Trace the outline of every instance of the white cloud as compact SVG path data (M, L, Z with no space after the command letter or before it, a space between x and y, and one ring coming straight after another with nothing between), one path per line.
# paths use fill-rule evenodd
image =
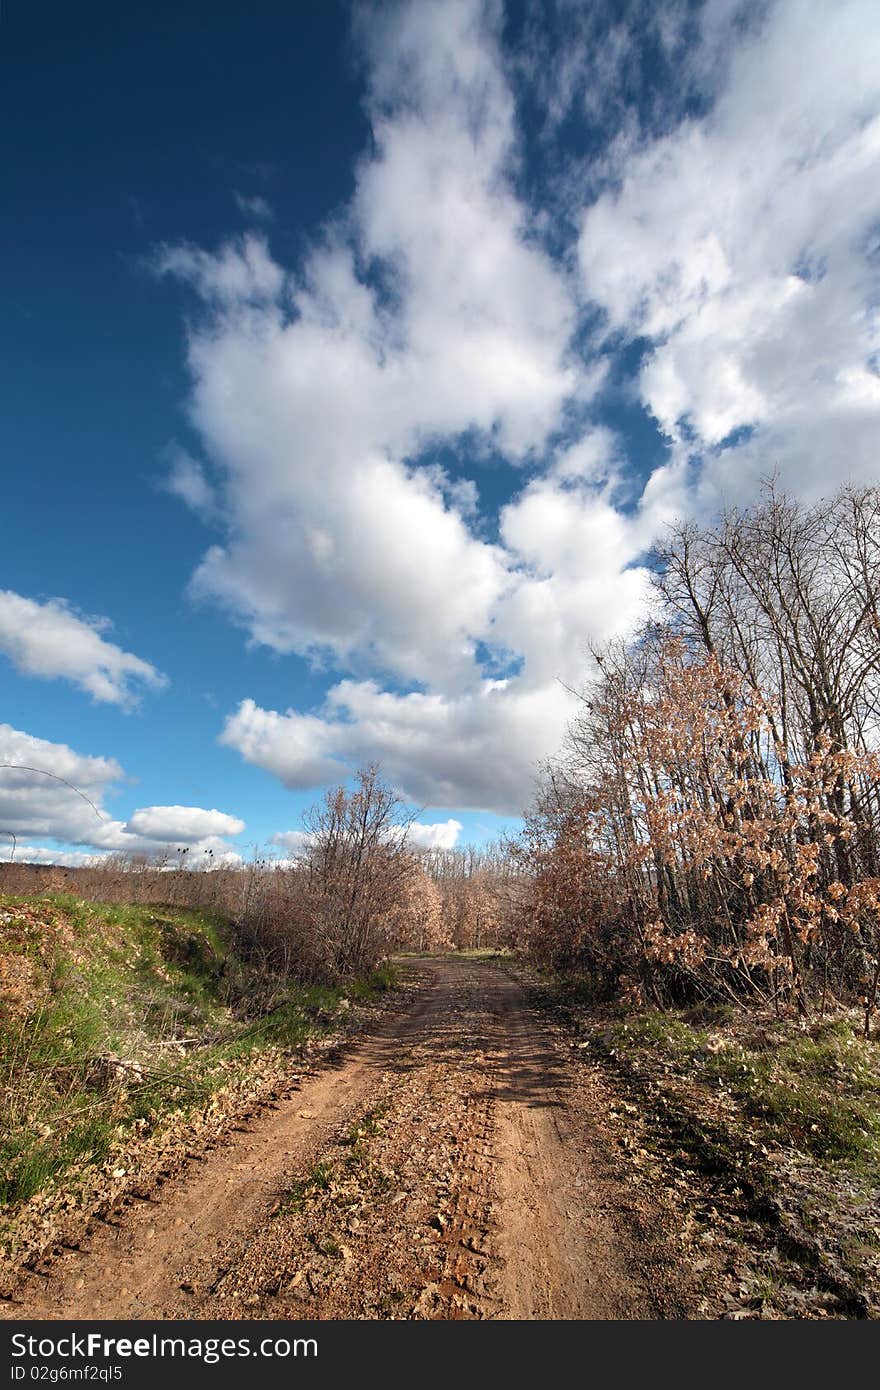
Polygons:
M271 206L265 198L260 195L248 196L235 192L234 197L239 210L247 217L259 221L267 222L272 220L274 215Z
M0 764L17 764L0 768L0 826L15 833L20 839L26 835L55 838L74 844L97 844L111 822L101 808L103 799L109 788L124 777L123 770L115 759L79 754L68 746L37 738L3 723L0 727Z
M206 521L212 520L217 512L217 499L214 489L208 479L203 465L180 448L175 447L170 450L170 466L168 474L164 481L164 486L167 491L181 500L197 515Z
M216 256L188 244L164 247L155 260L157 273L171 275L190 282L199 293L218 307L230 307L250 303L258 306L274 301L283 287L285 277L272 259L263 236L249 233L225 247Z
M74 868L97 867L107 859L105 854L55 849L27 844L17 844L13 857L11 841L9 845L10 854L6 855L4 842L0 841L0 862L5 861Z
M807 496L827 488L829 472L866 481L877 477L876 437L880 414L877 226L880 212L880 31L874 4L843 0L832 11L785 0L768 6L764 20L731 45L727 64L703 64L702 79L716 83L708 115L684 121L668 135L622 145L615 171L617 181L585 212L579 249L585 291L606 310L610 329L648 336L656 345L641 374L641 397L680 450L708 457L702 488L708 499L749 497L760 474L778 469L787 485ZM751 432L713 455L733 431Z
M78 616L63 599L56 598L40 603L8 590L0 592L0 649L22 674L45 679L62 678L71 681L99 701L129 707L135 704L141 688L162 689L168 680L149 663L117 646L102 635L110 626L108 620Z
M514 675L472 681L464 687L398 693L382 689L376 681L343 680L330 687L322 710L308 713L267 711L248 698L227 719L219 740L294 788L306 788L343 777L347 769L376 759L408 800L424 805L519 814L530 802L539 768L558 746L577 703L571 691L582 687L587 666L587 638L599 642L633 630L650 608L647 570L633 563L662 525L676 514L681 492L673 476L646 498L641 510L626 518L595 488L549 478L536 481L502 511L500 528L507 556L517 565L493 609L493 640L499 653L507 653Z
M660 521L656 507L647 507L628 517L613 505L608 491L543 477L531 484L500 513L501 533L510 555L520 563L517 579L496 609L496 636L510 651L526 653L527 659L519 684L538 688L560 679L574 688L583 684L587 639L600 643L633 630L646 613L649 596L648 571L634 563L650 543Z
M572 707L567 691L557 682L528 689L515 682L485 681L478 690L459 695L415 693L401 695L382 690L375 682L342 681L331 689L322 716L265 710L246 699L228 719L221 739L253 763L273 773L291 788L304 788L345 776L347 768L378 759L386 775L408 800L419 805L516 813L524 809L533 789L539 765L559 743Z
M214 837L237 834L244 830L245 824L242 820L217 810L175 805L171 806L153 806L140 809L134 812L127 822L126 831L152 841L189 843L202 841Z
M541 249L507 175L514 140L513 104L498 64L491 24L480 5L447 0L389 10L375 44L372 98L374 152L360 164L350 213L313 249L299 277L286 276L254 237L209 254L191 247L164 250L160 268L186 278L218 312L191 333L192 417L224 478L224 501L231 519L229 540L208 551L193 581L196 595L218 599L247 626L255 639L283 652L329 655L340 664L363 661L409 680L462 682L472 674L475 643L490 638L491 608L508 581L503 555L468 530L475 489L444 487L435 470L412 465L425 443L476 429L515 459L542 446L580 380L567 355L575 308L565 277Z
M290 861L292 862L305 855L314 843L314 835L308 831L295 829L276 833L271 838L270 843L286 850Z
M327 721L317 716L290 712L285 715L259 707L252 699L242 701L237 711L227 719L220 737L221 743L238 751L247 761L272 771L289 787L310 787L344 776L345 769L342 763L335 761L331 752Z
M553 478L568 482L581 481L588 483L604 484L613 476L623 462L620 452L620 444L608 426L596 426L587 432L573 444L560 451L553 462L550 473Z
M417 849L437 849L448 850L455 847L463 827L461 822L451 818L441 823L425 823L415 822L410 825L407 837L408 844Z
M536 768L557 746L586 669L585 644L631 631L649 607L648 575L639 561L667 519L751 494L757 476L775 468L805 495L827 485L828 470L877 477L880 220L880 30L870 5L843 0L833 14L788 0L745 11L733 1L634 7L623 22L597 7L560 6L576 37L545 90L548 139L575 112L611 140L599 159L564 169L558 222L524 201L515 106L499 50L503 8L493 0L426 0L364 10L359 35L367 53L372 147L357 166L353 197L294 272L279 265L264 238L251 235L210 251L166 247L159 268L188 281L209 308L189 329L190 421L200 434L216 493L196 465L183 467L177 492L227 529L195 571L192 593L222 604L254 641L337 669L320 709L271 711L246 698L228 718L220 740L295 788L322 784L374 758L415 803L516 813L529 799ZM650 342L635 390L672 443L668 459L646 479L607 423L586 422L621 342ZM452 481L432 459L438 447L525 467L519 487L490 521L479 510L479 478ZM597 304L606 324L582 357L573 344ZM577 223L576 257L557 253L570 217ZM545 64L540 43L519 71L536 80ZM618 94L644 84L639 113Z
M236 862L239 857L225 838L244 830L244 821L222 812L195 807L157 806L137 809L126 822L112 818L104 802L126 775L116 759L82 755L64 744L53 743L4 724L0 725L0 830L13 832L20 843L16 857L19 861L26 857L22 847L27 837L57 840L61 848L41 851L35 862L80 862L81 845L100 853L160 854L186 847L190 863L199 861L210 849L216 862Z
M342 778L353 762L376 757L417 802L519 809L529 797L536 768L562 731L570 698L556 678L579 679L582 652L567 623L598 620L603 633L630 621L643 586L625 542L635 536L606 505L596 525L615 523L615 541L581 558L575 585L556 577L549 536L538 565L515 518L536 503L530 490L506 512L505 530L516 544L490 543L481 533L477 483L451 479L422 456L426 446L467 436L470 453L491 447L516 464L535 460L565 419L568 405L590 401L602 383L604 367L578 361L570 346L578 309L570 273L542 249L535 221L514 188L517 158L514 103L498 57L501 6L462 0L426 0L372 11L361 36L368 49L372 150L358 165L352 204L312 249L299 275L285 273L256 238L228 244L214 256L194 248L165 249L160 268L187 279L214 312L190 330L191 417L220 483L229 535L206 553L192 581L194 595L221 602L259 643L418 690L405 695L371 680L337 681L321 711L278 713L245 699L227 722L220 740L296 787ZM560 474L579 486L557 489L556 505L584 529L592 484L605 484L614 449L607 431L560 461ZM186 490L202 485L187 469Z

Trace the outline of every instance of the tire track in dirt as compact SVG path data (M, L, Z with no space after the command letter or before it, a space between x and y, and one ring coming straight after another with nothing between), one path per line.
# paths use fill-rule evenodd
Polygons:
M71 1252L29 1279L5 1314L12 1317L511 1318L630 1318L681 1315L688 1298L661 1210L634 1212L635 1198L604 1136L588 1071L572 1062L569 1047L528 1003L523 988L500 962L486 959L436 958L406 963L416 1002L380 1022L302 1084L302 1088L150 1198L92 1233L87 1252Z
M502 1300L509 1317L521 1319L628 1319L659 1316L661 1307L646 1268L646 1249L614 1217L630 1206L629 1194L621 1194L619 1181L608 1181L589 1161L602 1142L590 1120L583 1074L573 1071L568 1049L556 1042L545 1021L524 1003L520 986L511 981L499 986L497 1004L504 1062L498 1108L497 1165L500 1190L497 1241L502 1261Z
M451 1008L450 1051L453 1055L440 1070L438 1090L447 1092L447 1103L461 1097L453 1171L446 1187L436 1186L437 1214L431 1219L440 1229L439 1268L436 1277L427 1283L413 1309L413 1316L440 1319L484 1318L503 1314L502 1304L486 1276L493 1253L491 1242L497 1189L495 1179L496 1092L499 1056L493 1033L491 1012L486 1007L486 970L459 971L459 987Z
M448 1303L448 1317L490 1317L502 1311L500 1300L486 1286L484 1275L491 1255L490 1236L493 1227L495 1106L491 1094L468 1097L466 1124L470 1142L459 1172L461 1187L445 1234L447 1250L437 1288L437 1296Z

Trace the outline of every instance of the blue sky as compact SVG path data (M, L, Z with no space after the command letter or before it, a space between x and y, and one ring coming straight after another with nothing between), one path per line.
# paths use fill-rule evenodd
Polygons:
M54 771L85 791L101 812L41 775L0 770L0 821L35 858L70 858L115 850L244 853L298 828L303 807L372 759L418 811L423 843L483 840L516 823L542 760L557 750L573 705L568 689L588 679L587 644L631 632L647 611L646 553L673 516L712 517L724 502L747 502L768 470L806 499L843 480L876 481L880 387L880 18L874 3L598 3L454 0L377 4L11 3L0 18L4 217L2 222L4 542L0 572L0 759Z

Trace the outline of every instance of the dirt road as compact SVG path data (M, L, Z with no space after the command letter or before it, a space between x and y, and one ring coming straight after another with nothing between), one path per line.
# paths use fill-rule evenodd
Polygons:
M95 1223L80 1249L67 1251L27 1284L3 1313L10 1317L74 1318L630 1318L686 1316L689 1298L668 1216L628 1184L625 1167L603 1136L603 1098L597 1082L500 961L426 958L405 967L415 994L408 1008L392 1013L304 1081L300 1090L144 1201L127 1206L111 1224Z

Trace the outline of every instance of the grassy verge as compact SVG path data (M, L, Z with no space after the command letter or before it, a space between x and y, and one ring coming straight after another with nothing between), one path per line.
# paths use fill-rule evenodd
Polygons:
M94 904L68 897L0 898L0 1242L10 1251L17 1214L29 1204L76 1203L78 1189L94 1188L100 1174L111 1184L130 1174L139 1145L154 1144L168 1130L184 1133L191 1120L222 1110L222 1097L234 1091L243 1100L252 1077L254 1094L267 1088L313 1040L341 1026L352 1003L368 1002L393 982L389 968L339 988L301 986L264 971L236 955L230 922L209 910Z
M706 1249L724 1245L732 1281L731 1316L880 1316L880 1043L861 1038L861 1018L854 1013L806 1024L736 1009L618 1012L593 1006L583 981L555 980L549 992L574 1033L573 1047L611 1082L636 1137L625 1141L634 1166L643 1161L686 1197Z
M880 1045L861 1039L858 1020L841 1017L802 1029L795 1024L769 1020L755 1022L729 1012L714 1019L715 1026L701 1027L676 1014L646 1013L620 1022L610 1030L610 1044L631 1058L659 1057L680 1075L687 1075L694 1086L704 1087L729 1099L748 1121L754 1143L762 1149L793 1152L806 1156L828 1169L860 1180L868 1192L880 1183Z

